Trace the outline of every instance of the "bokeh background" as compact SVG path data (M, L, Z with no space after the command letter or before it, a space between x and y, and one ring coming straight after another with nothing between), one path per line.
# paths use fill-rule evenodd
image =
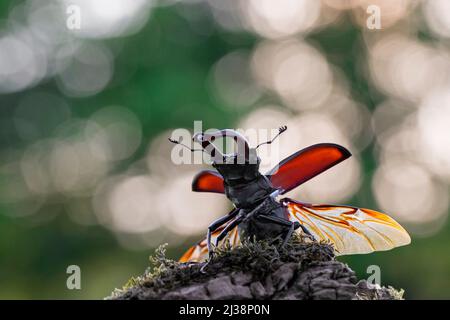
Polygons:
M316 142L336 142L349 148L355 156L292 192L289 196L312 202L351 204L385 211L404 225L412 235L412 244L392 251L340 258L365 278L368 265L380 265L382 283L406 289L406 299L450 298L450 226L448 222L450 171L450 2L446 0L418 1L392 0L283 0L191 0L187 1L113 0L28 1L2 0L0 4L0 298L65 298L101 298L147 268L149 255L159 244L168 242L168 256L175 259L204 233L209 222L228 211L230 205L222 195L191 193L190 181L201 165L175 165L171 160L172 145L166 140L177 127L192 130L194 120L202 120L205 128L252 128L271 129L286 124L289 129L280 139L280 152L282 157ZM66 268L73 263L81 267L82 290L66 289ZM81 29L67 29L67 6L75 4L81 9ZM381 30L370 30L366 25L368 5L381 8Z

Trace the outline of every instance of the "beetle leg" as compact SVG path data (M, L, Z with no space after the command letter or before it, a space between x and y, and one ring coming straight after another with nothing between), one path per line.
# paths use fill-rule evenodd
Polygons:
M238 217L238 218L224 228L216 239L215 247L216 245L217 247L218 242L224 238L229 231L242 221L242 217ZM200 272L205 273L205 268L207 267L211 260L214 254L211 247L210 241L211 235L210 237L211 232L209 228L208 230L208 235L209 235L208 239L208 243L209 257L207 263L206 261L202 267L201 266ZM233 216L236 216L237 212L239 212L239 210L235 209L237 210L233 211ZM219 226L223 224L223 222L219 225Z
M251 211L244 214L243 219L244 222L250 220L254 215L258 216L261 211L265 211L265 206L266 208L271 204L266 200L262 202L255 208Z
M288 220L276 216L272 216L262 215L257 218L267 219L265 220L270 221L277 224L290 227L290 229L288 233L283 242L283 246L284 246L292 235L293 231L300 227L305 234L311 238L311 240L315 241L315 238L306 227L297 222L292 222Z
M209 225L207 233L207 244L208 250L209 258L210 260L213 255L213 251L211 245L211 238L212 232L213 232L222 225L227 222L233 218L237 215L239 211L238 209L235 209L228 214L228 215L221 217L218 219L214 221Z
M292 222L288 220L276 216L270 215L259 215L258 218L266 220L274 223L279 225L286 226L291 226Z
M286 235L284 240L283 241L282 246L285 246L287 242L291 237L293 232L295 229L295 223L292 222L288 232Z
M240 223L243 221L243 216L240 216L234 221L225 227L216 239L215 247L216 246L217 246L220 240L221 241L227 234L227 233Z
M311 240L316 241L316 239L315 238L307 228L301 224L299 224L301 229L302 229L302 230Z

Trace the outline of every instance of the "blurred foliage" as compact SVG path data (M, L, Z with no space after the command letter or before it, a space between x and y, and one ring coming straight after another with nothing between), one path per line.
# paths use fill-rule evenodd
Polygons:
M244 32L230 32L219 29L209 15L199 15L200 23L211 28L211 33L202 35L194 30L173 6L154 8L151 18L139 32L133 35L100 41L115 53L113 78L105 89L93 96L81 98L65 96L65 100L76 117L85 118L107 105L122 105L133 111L142 123L144 142L148 141L164 130L181 127L191 128L194 120L203 120L205 126L218 128L233 127L239 119L253 109L237 109L213 98L207 83L211 66L227 53L237 49L253 49L258 37ZM152 249L130 250L120 245L113 233L98 225L84 226L74 222L66 213L65 202L70 199L60 199L42 207L37 214L18 218L6 213L12 210L8 205L0 205L0 225L0 299L100 298L108 295L114 287L121 287L131 276L141 274L148 264L148 256ZM446 224L436 236L425 238L414 237L411 245L386 252L340 258L357 271L359 277L366 277L366 267L375 264L381 267L383 284L405 289L406 299L433 298L450 298L450 257L447 246L450 239L450 224ZM306 40L320 48L330 63L342 71L349 82L352 98L372 109L383 99L383 95L375 90L356 65L365 59L360 30L348 20L343 23L330 26L308 34ZM51 78L30 89L0 96L0 152L21 148L28 144L17 135L13 127L12 118L18 102L32 93L43 92L61 95L56 81ZM371 208L377 208L369 185L376 166L370 146L362 152L363 186L348 203ZM72 264L80 265L82 272L82 290L66 290L66 267ZM133 156L120 163L115 169L119 172L146 153L147 144L143 143ZM198 237L194 237L177 246L169 246L168 256L175 259ZM0 1L0 17L6 18L14 1ZM162 203L178 199L158 199ZM0 187L11 182L0 180Z

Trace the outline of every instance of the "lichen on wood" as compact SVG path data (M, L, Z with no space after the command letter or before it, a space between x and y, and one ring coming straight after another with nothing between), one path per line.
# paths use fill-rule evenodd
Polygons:
M331 244L315 242L296 236L284 246L264 241L244 241L240 247L217 250L216 255L202 273L200 269L203 264L195 263L181 263L165 258L165 246L161 246L150 259L152 266L142 276L132 279L121 289L117 289L106 299L175 299L182 300L243 299L276 300L280 299L311 300L338 299L342 300L355 299L402 299L403 291L371 284L364 280L358 281L354 271L345 264L335 259L334 250Z

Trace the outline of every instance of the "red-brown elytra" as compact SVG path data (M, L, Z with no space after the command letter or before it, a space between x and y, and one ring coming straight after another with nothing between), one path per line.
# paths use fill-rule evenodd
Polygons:
M213 257L213 239L216 247L228 243L233 247L240 244L241 239L277 239L281 237L281 245L285 244L295 232L302 232L313 240L328 240L334 245L336 254L358 254L390 249L411 243L409 235L396 221L387 215L373 210L339 205L315 205L286 198L278 200L277 197L286 193L346 159L352 155L345 147L331 143L323 143L312 145L297 152L283 160L265 175L259 172L260 159L256 151L261 145L270 144L288 128L284 126L279 128L278 134L271 140L260 144L254 148L250 147L246 138L235 130L226 129L208 133L201 132L194 134L193 140L201 145L203 149L192 149L185 145L191 151L200 151L208 153L211 157L214 170L203 170L194 177L191 189L196 192L204 192L223 193L234 204L234 210L210 224L206 237L193 246L180 258L180 262L199 262ZM236 153L222 154L213 143L217 138L233 138L237 145ZM178 140L169 139L172 143L181 144Z

